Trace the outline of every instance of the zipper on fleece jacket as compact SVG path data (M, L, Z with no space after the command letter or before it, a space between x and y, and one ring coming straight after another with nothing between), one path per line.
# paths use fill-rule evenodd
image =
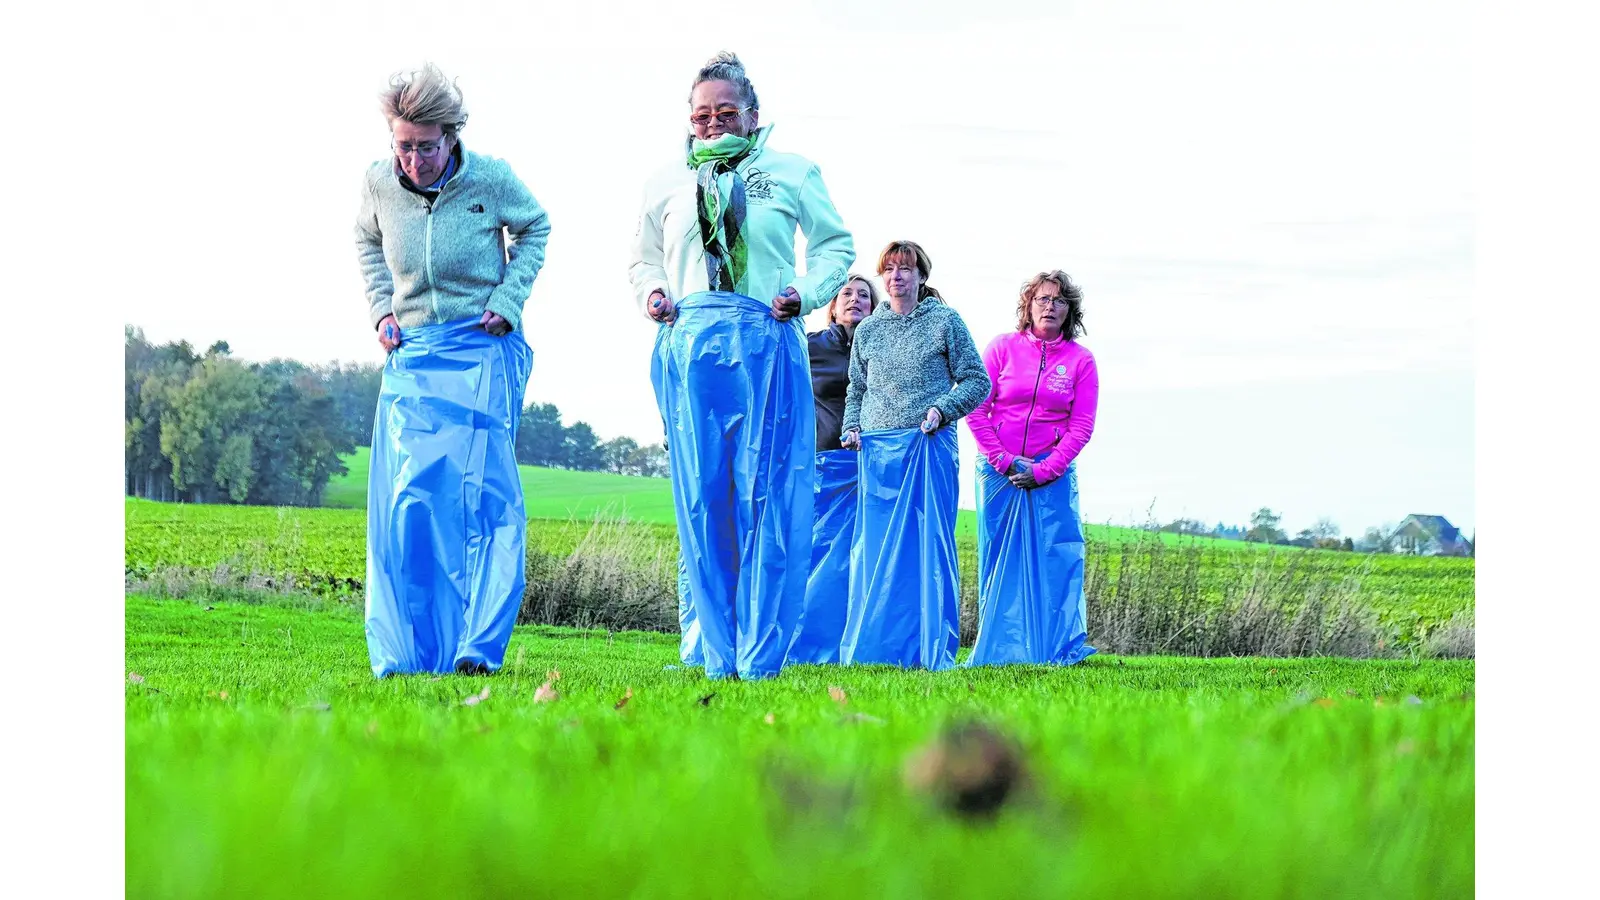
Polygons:
M439 319L439 312L436 285L432 267L432 221L433 203L424 198L425 206L425 272L429 288L431 305L433 313L433 321L437 323Z

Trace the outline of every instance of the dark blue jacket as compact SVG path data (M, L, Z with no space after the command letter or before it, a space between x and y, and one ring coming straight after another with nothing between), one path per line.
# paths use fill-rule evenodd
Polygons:
M808 348L815 405L817 452L840 450L841 425L846 399L849 363L854 330L835 323L824 330L808 335Z

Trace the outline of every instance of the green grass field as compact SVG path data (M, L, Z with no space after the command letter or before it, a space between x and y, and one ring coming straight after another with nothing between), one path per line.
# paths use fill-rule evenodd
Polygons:
M637 522L672 523L676 520L668 479L552 469L525 465L519 467L524 492L526 513L530 519L592 519L596 514L628 518ZM324 505L339 508L365 509L371 448L359 447L354 453L343 458L348 474L335 477L324 492ZM1092 539L1115 543L1148 539L1149 533L1138 529L1091 523L1085 526ZM1158 537L1168 544L1257 548L1264 545L1212 538L1164 533ZM977 533L975 513L969 509L958 511L957 536L975 538Z
M519 466L527 516L538 519L590 519L597 513L645 522L673 523L675 516L668 480L592 472L578 472L529 466ZM329 507L365 509L370 460L370 448L360 446L355 453L342 458L349 472L332 480L324 493L324 504Z
M126 709L126 895L143 898L619 896L708 897L1419 897L1472 895L1474 870L1474 664L1466 662L1133 658L1098 657L1064 671L1029 668L935 673L795 666L773 682L712 684L676 663L672 636L518 628L504 671L488 679L416 676L377 681L369 675L359 610L337 604L243 604L126 597ZM1017 739L1033 784L988 825L959 820L902 782L903 765L946 721L978 715ZM560 669L553 703L535 699L550 669Z

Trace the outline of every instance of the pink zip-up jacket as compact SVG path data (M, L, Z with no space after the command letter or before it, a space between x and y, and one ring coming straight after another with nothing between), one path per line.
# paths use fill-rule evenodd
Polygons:
M1091 351L1072 340L1059 339L1046 343L1029 332L1004 333L990 342L982 356L991 381L990 392L966 420L979 450L998 473L1007 473L1017 455L1033 458L1047 451L1053 451L1048 459L1034 466L1034 479L1041 485L1059 478L1087 445L1093 431L1098 395L1098 373Z

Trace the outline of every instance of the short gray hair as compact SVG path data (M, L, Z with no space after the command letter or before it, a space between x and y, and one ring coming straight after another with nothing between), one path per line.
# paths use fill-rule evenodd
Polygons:
M417 125L439 125L447 137L454 138L466 124L467 116L460 90L431 61L419 69L391 75L388 89L380 94L381 109L392 129L395 119L402 119Z
M735 53L728 51L721 51L714 56L699 70L691 88L691 103L693 89L702 83L709 81L726 81L735 85L738 90L741 104L755 110L759 110L759 101L752 84L746 75L744 66Z

